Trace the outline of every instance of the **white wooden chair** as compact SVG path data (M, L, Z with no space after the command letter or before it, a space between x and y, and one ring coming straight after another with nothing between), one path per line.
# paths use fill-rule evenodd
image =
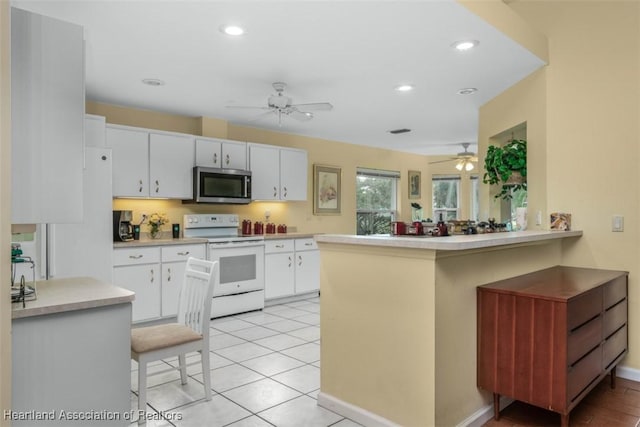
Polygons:
M205 396L207 400L211 400L209 347L209 326L213 291L218 275L218 261L213 262L191 258L187 261L183 282L179 296L177 322L131 329L131 358L138 362L138 394L139 424L143 424L147 421L144 415L146 411L147 363L178 355L179 367L182 384L187 384L186 362L185 357L186 353L197 351L201 353L201 358ZM167 372L164 370L155 374Z

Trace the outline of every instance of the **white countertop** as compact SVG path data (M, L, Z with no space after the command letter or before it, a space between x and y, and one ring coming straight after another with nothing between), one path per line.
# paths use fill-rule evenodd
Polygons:
M318 243L327 243L372 246L424 249L452 251L476 249L535 242L572 237L578 237L582 235L582 231L560 231L528 230L526 231L490 233L471 235L456 235L444 237L410 236L371 235L367 236L328 234L316 235L315 238Z
M130 302L136 297L134 292L88 277L74 277L76 278L56 279L36 282L37 300L27 301L24 309L21 302L12 304L12 318L14 319L86 309Z

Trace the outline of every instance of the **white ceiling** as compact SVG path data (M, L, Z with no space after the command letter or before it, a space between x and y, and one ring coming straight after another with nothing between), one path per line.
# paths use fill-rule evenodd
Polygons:
M184 115L221 118L235 124L422 154L450 154L462 151L461 142L471 142L470 151L476 151L478 107L543 65L543 61L452 0L402 1L278 1L274 0L194 1L42 1L20 0L11 3L18 7L84 26L86 41L86 93L89 100ZM334 110L315 112L312 121L300 122L287 117L279 127L276 115L263 116L260 110L226 108L230 105L266 106L267 97L275 92L270 84L277 81L287 82L285 93L296 103L331 102ZM224 35L218 29L229 22L243 26L247 34L237 38ZM481 43L469 52L456 52L450 44L461 39L476 39ZM416 89L409 93L398 93L393 88L402 83L412 83ZM145 78L163 79L165 86L153 87L140 83ZM457 94L458 89L476 87L477 93L465 96ZM387 131L400 128L413 129L410 133L392 135Z

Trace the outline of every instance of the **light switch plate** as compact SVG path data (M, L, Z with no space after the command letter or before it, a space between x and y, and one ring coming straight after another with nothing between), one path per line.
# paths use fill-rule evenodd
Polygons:
M612 222L612 231L615 232L622 232L624 229L624 217L621 215L613 215Z

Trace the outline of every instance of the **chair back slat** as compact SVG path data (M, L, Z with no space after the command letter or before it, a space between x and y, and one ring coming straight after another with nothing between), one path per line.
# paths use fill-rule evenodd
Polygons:
M183 282L179 296L177 321L186 325L204 337L208 338L209 334L208 332L210 317L213 292L217 281L218 276L217 272L219 266L218 262L207 261L189 257L185 270Z

